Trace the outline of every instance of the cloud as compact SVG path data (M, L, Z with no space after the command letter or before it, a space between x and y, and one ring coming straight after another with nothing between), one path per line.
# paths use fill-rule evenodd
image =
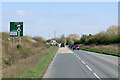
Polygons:
M6 11L0 12L0 14L5 15L10 15L23 16L27 16L31 15L29 16L34 15L32 16L37 15L42 17L46 16L50 16L52 14L42 12L38 12L28 11L21 10L17 10L15 11Z
M57 17L60 16L58 17L65 18L89 18L89 16L85 14L79 13L67 13L63 14L57 15Z
M29 15L33 14L33 12L28 11L30 12L21 10L15 10L17 11L14 11L10 12L12 11L6 12L6 11L1 13L4 15L18 15L22 16Z
M27 11L20 10L16 10L15 14L23 16L29 15L33 15L46 16L50 16L50 14L49 13L39 12Z
M15 14L24 16L27 15L33 14L33 12L30 12L21 10L17 10L15 13Z

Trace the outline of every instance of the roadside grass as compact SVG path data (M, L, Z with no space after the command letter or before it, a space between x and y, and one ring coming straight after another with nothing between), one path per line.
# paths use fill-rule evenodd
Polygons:
M49 49L50 48L47 48L43 50L42 48L39 48L35 50L39 53L34 53L36 54L23 59L21 59L18 61L16 61L18 62L12 65L2 69L2 78L18 78L23 75L27 73L26 72L27 70L32 68L32 66L33 68L35 64L36 65L47 53Z
M3 32L2 33L2 39L0 34L0 52L1 50L0 54L2 55L2 77L5 78L18 78L26 73L27 70L33 67L45 56L46 56L46 55L48 51L51 47L50 46L45 44L45 40L40 37L37 37L35 40L34 37L25 36L21 37L21 45L18 46L18 38L14 38L14 49L12 46L12 39L9 35L9 33Z
M110 52L102 50L96 49L87 48L80 46L80 49L93 52L105 54L109 55L118 56L120 57L120 53Z
M58 47L52 47L52 49L51 47L45 57L42 58L38 63L39 64L37 64L32 68L27 71L25 75L24 73L23 77L22 75L21 78L38 78L42 77L44 73L51 61L58 49Z

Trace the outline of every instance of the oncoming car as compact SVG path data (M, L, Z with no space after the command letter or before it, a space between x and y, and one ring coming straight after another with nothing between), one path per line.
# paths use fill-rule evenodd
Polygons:
M73 46L73 44L70 44L69 46L70 50Z
M80 50L79 46L77 45L73 45L73 50Z
M65 44L63 43L62 42L61 47L65 47Z

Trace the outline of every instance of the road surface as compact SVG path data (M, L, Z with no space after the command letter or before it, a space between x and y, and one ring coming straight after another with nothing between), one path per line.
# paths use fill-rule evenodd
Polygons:
M109 55L99 54L100 53L91 52L80 50L74 50L74 51L69 49L66 47L64 48L59 48L59 49L56 54L56 55L50 65L44 76L44 78L96 78L100 80L103 78L118 78L118 57L113 56Z

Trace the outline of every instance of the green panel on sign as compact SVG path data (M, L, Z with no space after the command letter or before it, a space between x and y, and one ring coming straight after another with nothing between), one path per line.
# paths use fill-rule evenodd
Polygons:
M18 31L20 31L20 37L24 36L23 35L23 22L10 22L10 37L18 37ZM19 27L20 29L21 30L18 29Z

